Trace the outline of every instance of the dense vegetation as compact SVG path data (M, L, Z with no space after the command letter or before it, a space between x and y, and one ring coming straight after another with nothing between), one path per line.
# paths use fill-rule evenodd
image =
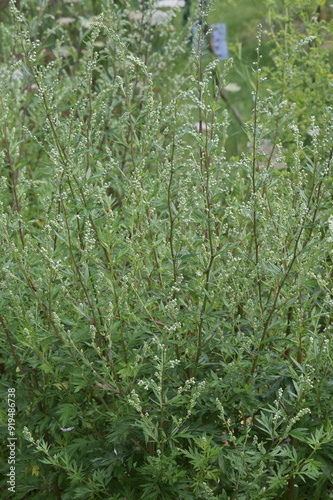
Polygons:
M184 499L333 499L332 350L332 262L333 258L332 167L333 146L332 77L332 26L329 7L313 0L259 2L263 19L244 54L240 39L229 45L234 61L218 62L206 48L209 35L205 26L211 5L201 10L193 4L188 23L184 25L181 9L167 9L167 22L156 22L154 1L133 5L127 1L66 2L26 0L2 2L0 85L1 169L0 239L1 423L1 499ZM15 388L16 491L8 491L8 411L7 390ZM220 98L230 80L242 86L241 97ZM242 127L229 104L237 105L246 123ZM192 25L198 24L197 50L193 50ZM226 13L238 6L226 1ZM223 12L223 2L216 3L217 12Z

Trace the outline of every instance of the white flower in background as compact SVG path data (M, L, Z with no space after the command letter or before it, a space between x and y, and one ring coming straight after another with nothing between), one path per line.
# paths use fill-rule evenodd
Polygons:
M168 18L168 14L165 12L161 10L157 10L157 11L153 13L151 19L151 23L152 25L159 24L163 24Z
M96 18L89 18L79 17L79 20L80 24L83 28L87 28L87 29L91 28L92 25L95 19Z
M210 129L210 127L204 122L202 122L202 131L204 132ZM195 124L194 124L197 131L198 133L200 130L200 122L195 122Z
M233 93L237 92L241 90L241 87L236 83L228 83L230 84L226 85L224 89L228 91Z
M14 81L18 81L23 79L23 72L19 69L15 69L11 76L11 80Z
M58 21L55 21L59 24L63 24L67 25L72 23L76 21L76 19L71 17L62 17L56 20Z
M312 136L310 137L317 136L320 134L320 130L318 126L314 126L311 130L308 131L308 135Z
M144 16L144 22L148 22L149 18L151 19L151 24L153 25L166 23L167 20L169 16L167 12L161 10L157 10L152 13L151 17L150 18L150 13L148 10L146 16ZM130 12L129 15L129 19L135 21L140 21L142 18L142 13L140 12Z
M159 0L158 4L157 2L157 7L161 8L168 7L174 8L175 7L184 7L185 5L185 1L183 0Z
M142 13L140 12L130 12L129 15L129 19L134 21L137 20L141 20L142 18Z

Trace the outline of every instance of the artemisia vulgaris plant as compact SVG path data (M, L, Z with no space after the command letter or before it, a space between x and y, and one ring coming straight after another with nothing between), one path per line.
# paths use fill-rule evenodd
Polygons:
M233 61L219 62L207 53L206 10L193 11L187 25L183 27L181 8L161 10L153 0L130 4L128 0L95 2L13 1L2 11L0 84L1 170L1 284L0 313L2 390L16 388L17 473L15 494L7 489L8 464L6 399L2 405L1 498L26 499L184 499L332 499L333 432L332 427L332 263L333 241L332 187L332 23L319 17L320 1L268 2L265 17L257 32L257 46L251 73L253 114L244 127L249 147L232 158L228 151L228 122L233 118L221 97ZM270 50L270 65L265 67L260 56L263 45ZM191 23L197 26L194 42Z

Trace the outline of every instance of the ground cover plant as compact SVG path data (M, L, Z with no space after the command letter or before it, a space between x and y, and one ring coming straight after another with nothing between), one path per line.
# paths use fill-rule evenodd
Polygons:
M209 33L204 27L212 5L193 6L188 23L184 27L181 9L167 10L167 22L157 22L154 2L38 2L34 0L2 4L0 85L1 169L1 284L0 306L1 356L1 498L113 499L333 499L332 352L332 257L333 253L332 162L333 153L331 24L329 6L306 0L260 3L265 13L256 33L249 84L252 89L252 111L243 128L228 135L235 116L221 94L240 59L219 62L204 49ZM15 491L8 490L8 429L16 434ZM6 399L15 390L15 427ZM198 25L198 50L192 50L192 24ZM246 136L232 146L233 133Z

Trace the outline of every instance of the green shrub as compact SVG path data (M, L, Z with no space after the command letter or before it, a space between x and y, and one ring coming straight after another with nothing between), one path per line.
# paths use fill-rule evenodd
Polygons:
M273 1L268 3L266 25L258 27L252 119L245 127L250 147L231 158L226 147L230 116L219 96L232 62L221 63L202 53L203 35L199 28L199 52L190 51L191 26L181 27L181 14L175 11L166 24L155 24L150 15L152 3L141 5L141 18L130 13L129 4L105 0L101 15L96 5L66 3L55 22L56 5L22 0L19 11L12 0L1 27L2 54L1 75L1 285L0 312L2 390L16 389L16 493L8 492L7 399L2 402L2 498L116 499L332 499L332 270L333 238L332 191L332 86L329 43L333 24L318 19L317 2L297 2L298 10L288 1L280 12ZM271 50L271 66L261 67L261 43Z

